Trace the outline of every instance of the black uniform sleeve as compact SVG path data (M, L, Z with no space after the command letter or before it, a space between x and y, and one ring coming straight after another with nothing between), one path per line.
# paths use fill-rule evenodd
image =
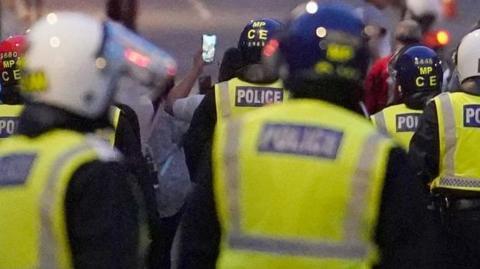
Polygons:
M420 268L423 256L427 249L431 247L428 237L423 233L433 226L429 223L432 219L427 208L427 194L422 182L416 179L410 167L406 153L398 147L391 151L388 163L387 171L381 201L381 205L376 232L375 239L380 251L380 263L378 268Z
M209 157L202 154L206 151L211 150L213 135L217 119L215 100L215 94L213 90L206 95L194 114L191 122L190 127L184 137L184 150L186 159L186 163L189 170L190 176L194 182L196 177L195 174L202 158Z
M420 119L418 127L411 141L409 151L409 157L412 162L415 174L422 181L426 184L439 175L439 137L437 113L435 104L431 101L426 107Z
M213 185L211 169L211 163L209 159L202 159L197 176L197 183L194 185L192 194L187 201L184 214L180 226L180 235L178 256L178 269L214 269L219 252L220 236L220 226L216 211L213 192Z
M144 156L142 150L140 138L140 129L138 123L138 119L135 111L126 105L116 104L121 111L115 134L115 146L125 157L126 168L130 174L134 176L135 183L140 189L144 203L142 205L146 211L148 226L148 230L151 243L147 259L147 265L150 269L163 253L157 253L156 250L161 250L153 247L158 245L163 240L162 235L163 231L160 230L160 216L158 212L155 186L158 184L157 178L157 174L150 158L152 156Z
M138 206L134 197L132 188L126 177L127 172L119 163L94 161L80 167L74 174L69 184L66 195L65 207L67 227L70 244L72 249L74 268L78 269L89 268L101 269L122 268L137 268L138 256L138 237L139 232L138 213Z

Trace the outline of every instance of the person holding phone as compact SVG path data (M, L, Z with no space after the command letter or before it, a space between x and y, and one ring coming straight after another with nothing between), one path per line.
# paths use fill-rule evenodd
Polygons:
M212 88L211 76L203 76L199 77L200 73L196 73L193 67L182 83L186 80L189 86L187 94L183 95L183 97L179 97L179 94L174 94L174 98L170 98L170 94L169 94L165 108L167 112L171 114L176 118L186 122L190 123L193 117L195 111L203 100L207 92L204 90ZM210 64L214 62L215 56L215 51L217 36L213 34L202 34L202 48L200 53L202 64ZM187 96L190 92L194 83L197 78L198 78L199 93ZM183 92L186 92L187 88L182 86ZM197 56L195 56L196 60Z
M185 162L185 158L182 145L182 138L188 127L188 122L179 117L180 112L172 113L172 107L177 100L184 99L190 93L197 78L202 73L205 62L202 58L202 50L198 49L193 56L191 68L179 83L175 85L172 78L165 92L152 100L156 107L156 112L150 123L151 128L147 137L147 150L151 157L151 161L156 170L154 171L156 211L158 218L155 219L152 244L150 246L150 254L148 258L148 269L171 268L171 251L174 239L182 214L185 201L191 187L189 174ZM185 107L186 111L191 108Z
M166 99L165 110L176 118L185 122L190 123L194 113L197 108L202 101L206 94L205 90L212 87L211 76L200 76L204 65L213 63L215 58L215 51L217 36L213 34L202 34L202 48L194 57L194 64L191 69L179 85L170 91ZM190 95L189 94L198 77L199 93ZM201 63L200 65L196 63Z
M287 95L277 77L267 75L260 63L262 50L270 38L282 28L282 24L274 19L265 18L250 21L244 28L240 35L238 46L228 49L225 53L220 67L219 82L214 87L214 91L206 94L193 116L190 127L185 137L184 144L187 164L191 177L195 182L195 172L200 164L198 160L209 159L211 142L215 125L228 117L237 116L266 104L283 102Z
M363 35L364 25L349 6L336 3L327 4L311 2L315 8L298 7L287 31L277 40L278 46L271 50L265 49L265 55L282 71L281 78L293 96L285 104L259 109L217 125L213 145L213 169L207 171L202 168L197 173L206 183L194 190L184 216L184 228L179 268L208 269L263 268L420 268L417 264L422 258L416 250L421 227L430 227L422 220L426 214L426 201L421 183L410 179L414 176L408 165L406 153L389 138L382 136L359 112L361 84L369 58L366 41Z

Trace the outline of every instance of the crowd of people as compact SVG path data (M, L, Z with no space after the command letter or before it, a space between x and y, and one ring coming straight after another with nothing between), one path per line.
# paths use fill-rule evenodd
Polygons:
M201 268L480 268L480 167L476 161L476 142L480 140L480 30L477 25L459 41L451 65L446 61L441 47L425 40L439 12L432 1L406 1L368 0L358 9L347 4L310 1L294 8L287 22L271 18L252 18L239 33L239 41L224 52L216 84L201 78L205 64L201 49L194 54L191 67L181 80L176 79L178 67L172 55L137 34L135 20L122 21L111 0L107 6L110 19L101 20L79 12L53 12L37 20L26 33L16 33L0 41L0 269L49 268ZM395 3L404 9L403 19L391 31L381 9ZM200 77L200 93L192 92Z

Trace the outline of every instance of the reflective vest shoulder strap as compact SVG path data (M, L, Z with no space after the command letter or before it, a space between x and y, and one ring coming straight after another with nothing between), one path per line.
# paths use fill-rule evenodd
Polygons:
M438 130L443 132L445 136L445 154L444 158L445 174L450 176L454 176L455 163L454 163L456 147L457 142L456 139L456 130L455 117L453 108L449 93L438 95L438 99L441 105L441 111L437 111L437 113L441 113L443 120L443 130Z
M63 203L55 200L63 196L56 193L56 190L61 189L60 185L66 183L63 182L66 172L75 172L73 171L64 171L69 168L67 164L82 155L89 154L89 159L93 158L96 154L92 152L92 146L87 143L83 143L65 152L56 159L51 168L51 173L40 197L40 213L41 225L39 247L40 254L39 257L39 268L48 268L55 269L63 267L57 256L61 251L62 247L59 246L59 241L55 232L59 228L54 226L57 224L53 219L55 215L59 216L55 213L56 208L60 203L63 209ZM64 219L66 217L62 215Z
M388 134L388 132L386 124L385 116L383 111L379 111L381 112L378 112L372 116L374 119L374 123L379 131L385 134Z
M117 128L121 112L121 109L115 106L112 106L110 111L111 121L112 124L115 129Z
M226 81L218 84L218 89L220 92L219 97L220 95L220 100L216 100L220 102L220 104L222 112L222 117L226 118L230 116L231 114L230 94L229 89L229 83L230 82Z

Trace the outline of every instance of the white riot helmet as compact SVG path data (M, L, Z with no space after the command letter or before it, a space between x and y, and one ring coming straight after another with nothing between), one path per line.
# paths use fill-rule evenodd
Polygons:
M407 12L407 18L413 19L417 21L421 26L423 31L427 31L435 22L441 19L442 13L442 5L441 0L406 0L405 4Z
M457 68L459 76L459 80L461 83L466 79L472 77L480 76L479 64L480 54L480 49L479 51L480 43L480 28L467 34L461 41L457 50L456 59Z
M142 84L158 86L165 82L168 77L176 72L176 66L174 61L169 55L122 26L109 21L103 22L84 14L67 12L49 14L34 25L27 36L28 48L25 54L23 66L25 72L22 78L22 92L30 101L48 104L88 118L96 118L103 115L111 104L119 77L128 76L138 81Z

